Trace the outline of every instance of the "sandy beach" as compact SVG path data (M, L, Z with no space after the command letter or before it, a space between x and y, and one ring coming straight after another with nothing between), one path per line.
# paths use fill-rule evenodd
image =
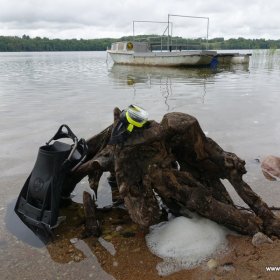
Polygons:
M236 235L227 235L228 244L226 250L205 260L202 264L197 267L187 270L182 270L171 274L167 276L160 276L156 268L158 263L162 262L162 259L152 254L149 250L146 244L145 237L148 231L144 231L131 221L125 210L121 209L115 209L110 211L102 212L99 217L102 224L103 232L101 238L90 237L83 240L96 258L102 270L119 280L132 279L136 280L144 279L151 280L164 279L168 280L191 279L214 279L212 280L225 279L233 280L240 279L279 279L280 275L280 271L267 271L268 267L280 267L280 241L276 238L272 237L273 243L269 243L256 246L252 245L252 237ZM68 218L68 223L64 223L56 232L56 240L47 246L50 255L54 261L59 263L80 262L88 257L83 251L76 246L83 231L83 226L81 223L81 216L77 208L82 209L80 204L75 204L65 210L71 217L71 222Z

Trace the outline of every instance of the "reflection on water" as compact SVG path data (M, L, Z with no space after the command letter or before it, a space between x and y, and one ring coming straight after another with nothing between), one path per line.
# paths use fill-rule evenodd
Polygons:
M236 153L245 160L248 173L245 179L269 204L279 205L280 189L276 182L267 182L263 177L258 163L254 160L268 154L279 154L280 148L279 96L280 73L280 50L268 51L254 51L249 65L237 65L225 68L217 68L215 72L207 68L183 68L124 66L106 64L106 52L20 53L0 53L0 169L0 247L3 251L0 255L0 264L8 269L2 274L4 279L8 279L16 265L18 274L14 274L13 280L31 275L30 279L43 276L47 279L55 279L57 270L64 271L71 270L75 276L80 276L79 265L65 268L58 267L52 262L48 253L44 248L33 248L28 243L34 245L34 241L26 239L24 244L17 236L20 232L14 227L18 224L12 211L13 204L35 161L39 146L45 143L62 123L67 123L79 137L87 138L95 134L111 123L113 118L112 110L116 106L123 108L134 102L147 110L151 118L159 121L166 112L179 111L193 115L198 119L204 132L219 143L225 150ZM48 264L48 269L33 276L25 270L27 254L32 262L38 260ZM110 191L105 179L101 183L100 206L110 203ZM76 198L79 202L83 190L88 190L88 185L86 180L76 187ZM90 261L85 263L84 270L93 263Z
M14 209L16 201L17 200L13 200L12 202L7 205L7 207L5 219L5 223L8 230L15 236L20 240L29 245L40 248L44 246L45 244L25 225L22 222L16 214L15 215Z
M108 69L110 78L112 79L119 88L128 87L133 87L134 96L139 91L146 89L150 89L156 86L159 86L159 90L166 106L166 110L170 112L169 99L173 94L173 87L177 88L181 85L197 86L201 88L201 103L205 103L205 97L207 93L207 85L215 83L215 77L224 72L232 73L249 72L249 64L237 65L224 65L214 70L207 67L192 68L186 67L166 67L144 66L114 65Z

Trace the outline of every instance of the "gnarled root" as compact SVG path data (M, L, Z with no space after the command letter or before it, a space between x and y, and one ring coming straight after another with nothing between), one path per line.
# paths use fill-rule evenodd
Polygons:
M85 218L85 230L83 236L84 237L94 236L99 237L101 234L101 229L98 221L96 215L96 207L94 202L91 196L88 192L84 191L83 194L83 202Z

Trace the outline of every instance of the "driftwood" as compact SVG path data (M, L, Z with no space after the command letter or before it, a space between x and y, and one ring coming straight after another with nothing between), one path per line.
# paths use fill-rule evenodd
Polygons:
M244 234L252 235L259 231L280 237L280 221L273 213L262 199L243 181L242 176L246 173L244 161L234 154L223 150L218 144L204 134L197 120L192 116L181 113L169 113L165 115L160 123L151 120L143 129L135 129L124 143L116 145L108 145L112 129L119 119L120 109L114 108L114 123L103 131L87 141L90 152L86 162L67 179L68 192L72 191L73 187L85 176L89 177L90 187L97 193L99 180L103 172L110 171L112 177L116 178L119 193L118 194L123 200L132 220L142 226L147 227L159 221L162 211L156 196L160 197L162 201L173 213L188 216L189 211L196 212L203 216L238 232ZM245 211L235 206L221 179L227 179L252 211ZM91 227L90 234L98 234L100 229ZM86 219L96 219L92 209L90 217L86 215ZM87 222L96 226L95 221ZM85 207L89 207L88 197ZM91 207L95 207L93 201ZM96 229L96 233L92 232Z
M101 232L101 228L100 228L98 220L96 218L96 206L94 202L91 197L91 196L88 192L84 192L83 194L83 198L84 212L86 218L85 223L85 228L84 237L93 236L100 236Z

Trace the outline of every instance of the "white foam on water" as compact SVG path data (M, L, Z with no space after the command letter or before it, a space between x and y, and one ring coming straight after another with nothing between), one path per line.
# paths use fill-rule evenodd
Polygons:
M226 236L228 232L226 229L212 221L196 215L191 219L183 217L178 217L166 222L150 227L150 233L146 237L146 242L148 247L152 253L162 258L164 262L157 264L158 275L168 275L177 271L194 267L202 263L206 259L226 248L227 241Z

